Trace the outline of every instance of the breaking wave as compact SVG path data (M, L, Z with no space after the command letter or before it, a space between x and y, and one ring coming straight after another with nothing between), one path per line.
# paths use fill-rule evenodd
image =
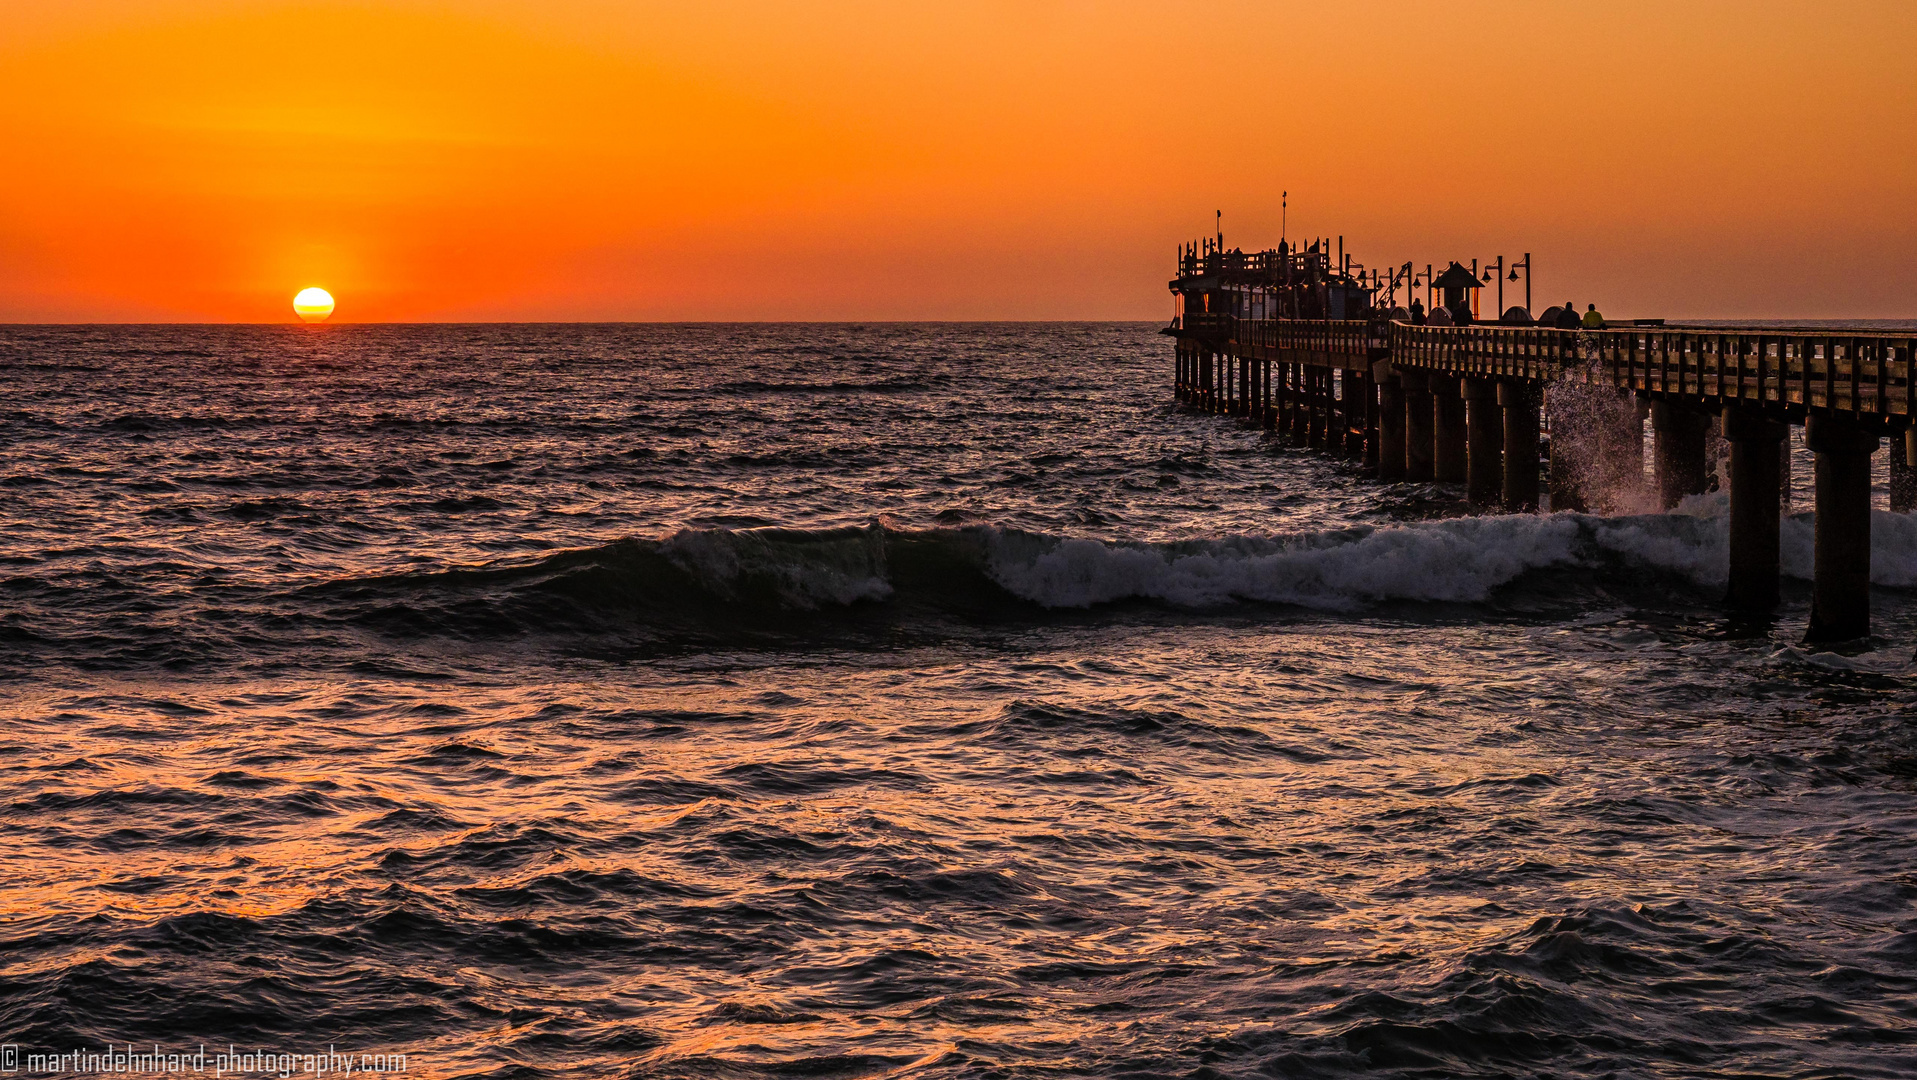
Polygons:
M421 631L455 625L476 632L603 630L607 625L809 627L836 611L933 609L948 615L1087 609L1131 601L1197 611L1251 603L1348 613L1391 603L1496 604L1509 593L1548 594L1572 581L1642 585L1649 577L1696 591L1700 600L1724 586L1727 553L1725 507L1721 497L1708 497L1668 514L1607 518L1575 514L1486 516L1387 526L1153 543L1050 535L994 526L912 530L880 524L842 529L702 529L560 553L528 565L465 569L336 583L320 589L332 599L351 601L384 622L420 622ZM1891 588L1917 585L1917 520L1880 513L1874 523L1872 581ZM1810 579L1813 526L1805 515L1785 521L1782 558L1787 577Z

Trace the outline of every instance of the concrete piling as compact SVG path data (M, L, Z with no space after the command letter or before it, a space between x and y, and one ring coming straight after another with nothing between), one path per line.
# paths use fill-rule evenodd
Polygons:
M1774 610L1779 600L1781 508L1780 504L1781 468L1777 447L1787 436L1788 426L1755 408L1731 404L1722 411L1723 432L1730 445L1729 472L1730 501L1728 578L1726 604L1736 610L1753 614Z
M1498 402L1497 384L1491 379L1467 378L1461 381L1461 402L1465 409L1466 493L1472 506L1488 508L1500 505L1503 493L1503 406Z
M1673 402L1657 401L1650 406L1654 436L1654 466L1660 506L1666 510L1674 508L1687 496L1701 494L1707 490L1708 476L1706 454L1710 417Z
M1433 375L1429 381L1433 407L1433 435L1434 443L1433 478L1439 482L1462 483L1466 480L1467 462L1465 402L1460 395L1460 378L1447 375Z
M1535 511L1538 507L1540 487L1538 461L1541 396L1537 385L1527 382L1510 381L1497 384L1497 395L1503 414L1503 465L1502 504L1505 511L1515 513Z
M1368 371L1363 373L1363 441L1362 463L1367 469L1376 469L1379 463L1380 449L1378 382L1374 374Z
M1805 640L1814 643L1846 641L1869 635L1870 508L1870 458L1877 448L1880 436L1849 419L1812 413L1806 421L1806 442L1815 456L1814 476L1815 508L1814 572L1810 621Z
M1393 482L1404 479L1406 474L1405 436L1405 415L1401 385L1398 377L1388 363L1381 362L1379 368L1383 373L1378 379L1378 442L1377 461L1378 473L1380 481Z
M1310 444L1310 419L1313 406L1314 383L1306 366L1299 364L1294 366L1293 377L1297 391L1293 419L1293 440L1295 445L1307 448Z
M1329 369L1316 367L1310 370L1314 390L1312 424L1313 437L1311 444L1314 449L1325 450L1329 445L1332 431L1333 387Z
M1344 426L1344 451L1347 456L1361 460L1366 456L1368 401L1370 394L1369 381L1362 371L1345 369L1342 374L1341 414Z
M1405 479L1416 482L1432 481L1434 474L1433 406L1426 373L1408 369L1400 374L1404 412L1404 435L1406 451Z

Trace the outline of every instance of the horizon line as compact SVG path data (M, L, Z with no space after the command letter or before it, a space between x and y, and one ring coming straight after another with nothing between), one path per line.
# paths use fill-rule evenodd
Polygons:
M57 328L86 327L279 327L321 332L334 327L497 326L749 326L802 325L825 326L860 325L981 325L1166 324L1169 319L1149 318L1086 318L1030 319L1006 318L953 319L921 318L746 319L653 319L394 320L305 323L297 321L200 321L178 320L146 321L41 321L0 319L0 328L23 327ZM1853 323L1892 322L1917 322L1917 314L1902 316L1846 316L1842 317L1750 316L1739 317L1682 315L1661 317L1668 323L1692 322L1713 323L1789 323L1840 326ZM1497 321L1486 319L1472 325L1498 326ZM1613 321L1622 324L1630 320L1621 315Z

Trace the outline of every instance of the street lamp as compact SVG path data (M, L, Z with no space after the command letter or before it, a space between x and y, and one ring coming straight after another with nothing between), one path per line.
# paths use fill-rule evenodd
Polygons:
M1494 263L1487 263L1482 276L1481 280L1488 283L1495 279L1497 284L1497 319L1502 320L1505 310L1503 290L1505 267L1505 256L1499 255Z
M1512 281L1518 280L1518 272L1521 268L1524 272L1526 304L1527 315L1532 313L1532 253L1527 252L1522 260L1512 263L1508 277Z

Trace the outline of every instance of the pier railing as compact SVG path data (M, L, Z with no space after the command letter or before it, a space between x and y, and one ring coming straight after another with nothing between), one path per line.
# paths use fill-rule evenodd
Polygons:
M1630 327L1598 330L1567 330L1496 325L1442 327L1343 320L1240 319L1225 314L1185 314L1178 331L1283 361L1355 369L1385 358L1395 366L1432 369L1450 374L1491 378L1595 383L1662 395L1714 399L1877 416L1913 416L1911 370L1917 355L1917 335Z

